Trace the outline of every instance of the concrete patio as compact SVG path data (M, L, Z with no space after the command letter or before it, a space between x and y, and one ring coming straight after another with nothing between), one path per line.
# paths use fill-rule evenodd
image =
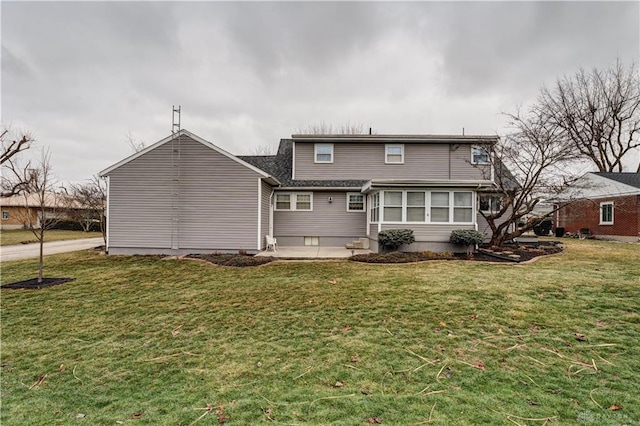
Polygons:
M269 250L260 252L255 256L268 256L277 258L296 259L336 259L347 258L355 254L361 254L372 253L372 250L360 249L347 249L344 247L330 247L308 246L286 246L282 247L278 247L276 251Z

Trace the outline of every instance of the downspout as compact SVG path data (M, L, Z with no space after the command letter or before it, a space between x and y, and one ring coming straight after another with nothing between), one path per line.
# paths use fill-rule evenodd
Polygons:
M269 197L269 235L273 237L274 219L274 214L273 199L275 191L272 186L271 191L271 193Z
M475 199L473 204L474 208L474 225L475 231L478 231L478 222L477 224L478 213L477 208L479 200L478 197L478 190L479 190L481 186L479 183L474 193Z
M110 246L110 176L107 176L106 187L107 185L106 210L105 208L106 219L105 223L106 229L106 239L105 254L108 254Z
M257 194L258 192L257 202L258 200L257 207L257 245L256 249L259 251L261 250L262 238L262 222L261 224L262 216L262 178L258 176Z

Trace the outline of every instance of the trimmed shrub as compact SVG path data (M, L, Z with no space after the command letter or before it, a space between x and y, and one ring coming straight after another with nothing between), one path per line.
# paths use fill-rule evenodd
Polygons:
M450 237L450 242L457 245L470 246L474 246L477 244L481 244L484 240L484 236L481 232L474 230L461 229L452 231Z
M415 240L413 230L409 229L392 229L388 230L382 231L378 233L378 243L382 246L383 250L388 251L392 251L397 250L400 246L405 245L412 244Z

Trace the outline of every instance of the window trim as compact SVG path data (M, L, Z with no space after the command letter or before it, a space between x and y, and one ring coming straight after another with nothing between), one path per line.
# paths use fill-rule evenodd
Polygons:
M483 193L478 193L478 211L484 213L493 214L499 212L502 208L502 196L497 194ZM482 197L487 197L489 200L489 209L485 210L481 208L482 202ZM492 199L498 199L499 203L499 207L496 211L491 207L493 206Z
M370 195L369 214L370 219L370 223L381 224L380 215L380 192L375 193ZM376 216L375 218L374 220L374 216Z
M274 199L274 211L288 211L309 212L313 212L313 192L304 191L306 192L276 192ZM310 209L297 209L297 199L298 195L310 195ZM290 209L282 209L277 207L277 199L279 195L289 195L290 199Z
M404 164L405 156L404 157L405 151L405 149L404 144L385 144L385 164ZM389 155L388 149L393 147L399 147L401 152L400 153L401 158L399 162L395 161L389 161ZM393 155L398 155L396 154L390 154Z
M315 143L314 146L314 163L319 164L332 164L334 161L334 144L332 143ZM332 158L328 161L322 161L318 160L318 147L329 147L331 152L330 154Z
M395 189L391 190L385 190L383 195L380 199L380 206L382 215L381 219L381 223L392 224L397 224L406 223L406 212L405 214L406 206L406 190L398 190ZM400 208L401 217L399 221L392 221L386 220L386 208ZM387 193L400 193L401 197L400 204L398 205L391 205L387 206L384 199ZM416 221L411 223L417 223Z
M349 212L353 212L360 213L367 212L366 199L366 195L358 192L347 192L346 195L346 211ZM362 204L363 208L360 210L355 210L350 208L350 197L354 195L363 197L362 198Z
M606 202L602 202L600 203L599 216L600 216L599 225L614 225L614 202L612 201L608 201ZM611 206L611 221L604 221L603 219L604 207L606 206Z
M477 209L476 205L477 199L476 192L471 190L426 189L420 190L415 188L399 190L394 188L390 190L382 190L371 195L371 204L369 208L371 223L398 225L400 224L409 226L414 225L475 225L477 222ZM407 221L408 198L407 192L425 192L425 220L421 222ZM386 206L384 202L384 192L402 192L402 205L400 206L402 210L401 221L387 221L384 217L384 210ZM448 211L448 222L436 222L432 221L431 210L432 207L431 194L435 192L441 192L450 194L447 207ZM454 222L455 209L471 209L471 222ZM471 204L467 206L455 206L455 193L471 193ZM372 213L376 208L375 203L375 197L377 195L379 200L377 208L379 208L378 217L377 221L373 220ZM395 205L388 207L399 207ZM410 206L414 208L419 206ZM440 207L445 208L445 206Z
M471 164L478 165L489 165L491 162L491 153L489 149L485 146L477 145L472 145L471 148ZM486 162L476 162L475 157L476 159L475 150L480 150L478 149L484 150L486 153L488 158Z

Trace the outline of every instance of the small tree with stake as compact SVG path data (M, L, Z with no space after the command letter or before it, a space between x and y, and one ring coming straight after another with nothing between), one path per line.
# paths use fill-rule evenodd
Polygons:
M27 210L25 221L26 226L30 229L37 240L39 245L38 284L43 283L43 275L44 257L43 248L46 231L52 229L60 219L58 204L60 200L58 196L53 193L54 183L54 179L50 162L50 154L48 150L43 150L40 158L33 168L31 162L20 168L14 163L11 170L18 180L28 183L22 195L23 196L27 207L31 204L35 204L36 211L34 216Z

